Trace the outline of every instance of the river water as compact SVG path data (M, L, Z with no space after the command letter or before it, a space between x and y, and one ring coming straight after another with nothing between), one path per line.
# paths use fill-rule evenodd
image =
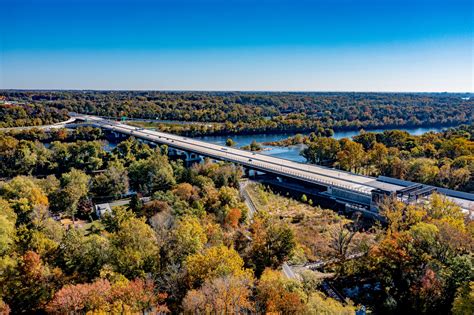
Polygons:
M265 134L243 135L221 136L210 136L194 137L195 139L217 144L224 146L227 139L230 138L236 142L236 147L240 147L248 145L254 140L260 143L263 142L271 142L281 140L295 135L298 133L287 133L283 134ZM264 146L264 150L260 153L267 155L299 162L305 162L305 159L300 154L301 150L304 149L304 145L296 145L294 146L286 147ZM413 135L420 135L430 131L439 132L443 130L443 127L429 127L423 128L396 128L394 129L406 131ZM349 138L359 134L359 131L354 130L352 131L338 131L332 136L336 139ZM376 129L367 131L374 132L382 132L389 129Z

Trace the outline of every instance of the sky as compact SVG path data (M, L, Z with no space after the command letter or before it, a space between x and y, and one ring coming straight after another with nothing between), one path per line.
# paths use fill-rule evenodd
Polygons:
M339 91L474 92L474 0L197 0L0 0L0 89L188 90L303 91Z

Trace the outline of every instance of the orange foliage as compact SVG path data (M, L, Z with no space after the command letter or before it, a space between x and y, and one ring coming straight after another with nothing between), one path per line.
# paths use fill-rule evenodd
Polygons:
M72 285L67 285L57 292L54 297L47 306L46 310L50 313L65 313L94 311L113 312L117 311L124 312L139 312L149 310L168 312L166 305L161 304L166 297L166 294L155 294L153 282L137 279L129 282L112 284L106 279L100 279L92 283Z
M226 224L227 224L232 227L235 228L237 227L240 219L242 215L241 210L237 208L233 208L231 209L230 209L227 215L225 220Z

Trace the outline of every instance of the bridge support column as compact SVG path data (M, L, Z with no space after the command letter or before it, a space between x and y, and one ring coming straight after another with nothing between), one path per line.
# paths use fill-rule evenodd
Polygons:
M196 163L200 163L202 159L201 156L198 155L194 153L184 152L183 152L185 156L185 160L184 160L186 167L192 166L191 165Z
M246 167L242 167L243 169L243 170L245 177L250 177L250 169Z

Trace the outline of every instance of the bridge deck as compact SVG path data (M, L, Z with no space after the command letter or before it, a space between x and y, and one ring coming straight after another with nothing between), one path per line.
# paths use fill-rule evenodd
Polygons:
M372 177L364 176L325 167L300 163L253 152L223 146L167 133L140 128L113 121L106 120L98 117L85 115L78 115L74 118L88 122L102 128L129 135L156 143L165 144L174 148L196 153L200 155L236 163L258 170L270 172L274 174L280 175L308 182L350 191L365 196L371 195L371 191L378 188L390 191L395 191L404 188L405 186L378 180ZM468 210L474 209L474 198L468 200L461 198L447 197L460 205L463 209Z

